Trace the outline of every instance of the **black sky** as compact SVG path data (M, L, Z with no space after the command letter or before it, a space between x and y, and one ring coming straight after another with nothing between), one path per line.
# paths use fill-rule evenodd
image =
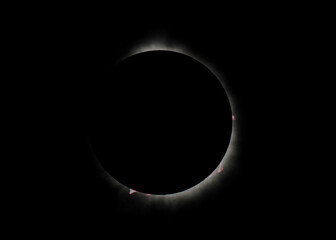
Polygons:
M178 19L157 18L159 14L152 18L133 17L129 22L118 17L102 16L89 20L82 21L76 18L69 20L47 22L26 31L25 36L31 36L32 42L27 59L34 59L34 68L30 76L34 80L27 84L31 90L32 107L29 113L34 119L36 143L33 148L44 161L33 171L36 181L35 189L31 193L39 200L32 200L45 218L85 224L118 221L122 219L132 219L132 224L145 219L161 221L172 220L176 226L187 220L192 220L200 225L208 218L218 226L231 222L240 225L245 221L250 222L257 216L265 222L269 219L276 219L280 212L287 209L288 195L284 193L282 183L288 181L281 175L285 164L289 164L289 159L284 159L285 143L280 140L286 130L283 126L285 120L282 107L288 100L282 98L285 81L281 69L287 68L285 58L287 47L290 43L283 33L287 31L280 20L272 16L237 15L227 18L220 16L209 18L186 15ZM236 168L227 180L225 187L209 191L207 196L189 204L181 203L171 209L158 204L147 210L127 195L128 200L120 202L120 191L107 185L101 180L92 166L92 156L87 146L89 107L92 96L92 90L126 51L152 38L163 38L186 47L225 76L225 83L237 109L236 119L239 124L238 147L239 156L234 164ZM219 216L223 217L221 221L213 221ZM129 212L130 205L133 211Z

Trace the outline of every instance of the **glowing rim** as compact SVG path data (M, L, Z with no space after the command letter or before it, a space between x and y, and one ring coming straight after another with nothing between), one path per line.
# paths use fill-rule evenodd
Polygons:
M131 194L137 193L136 195L142 198L145 198L149 201L162 201L171 203L171 200L177 200L194 198L196 195L201 194L202 190L209 187L209 185L213 185L216 180L230 171L233 165L231 164L232 160L236 154L238 129L237 124L237 117L235 112L236 106L234 106L233 96L229 93L228 88L223 80L224 76L214 69L216 68L207 61L201 61L197 54L192 53L187 48L177 44L168 43L167 39L160 38L156 39L146 40L143 44L138 44L120 57L118 62L120 62L127 58L140 53L155 51L169 51L183 54L192 58L204 65L208 69L211 71L220 82L228 97L232 113L232 129L230 142L222 160L214 171L200 183L190 188L180 192L169 194L156 195L139 192L127 187L116 180L104 169L95 155L91 147L91 151L95 160L95 164L99 172L101 177L109 183L111 188L117 189L120 194L124 196Z

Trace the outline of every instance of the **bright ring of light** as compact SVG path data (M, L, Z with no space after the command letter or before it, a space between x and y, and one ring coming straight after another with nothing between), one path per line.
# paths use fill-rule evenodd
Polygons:
M110 186L114 190L119 193L117 197L121 199L132 197L136 197L140 200L144 200L142 206L150 206L150 203L158 201L171 205L182 200L188 200L197 198L205 192L204 190L215 184L213 183L218 183L219 179L223 180L223 177L228 174L234 165L232 162L237 154L237 144L238 124L236 112L236 107L234 103L234 97L229 93L228 88L225 84L223 75L218 71L207 61L201 61L197 55L186 48L176 44L168 43L166 39L158 39L146 40L143 44L139 44L134 48L120 57L119 62L133 55L145 52L161 50L170 51L180 53L188 56L196 60L205 66L215 75L222 85L229 99L232 112L232 130L230 142L226 152L222 160L216 169L205 179L200 183L184 191L172 194L160 195L154 195L138 192L132 189L130 189L120 183L107 173L101 165L94 154L95 164L100 175Z

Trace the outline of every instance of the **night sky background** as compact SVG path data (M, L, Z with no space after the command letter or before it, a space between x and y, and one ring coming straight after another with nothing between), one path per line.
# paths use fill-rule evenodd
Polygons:
M123 229L129 233L133 229L143 230L142 235L150 234L151 228L172 233L184 229L195 233L199 230L214 233L234 227L240 229L272 228L282 226L284 218L289 221L296 203L293 199L290 173L283 171L293 164L288 149L292 147L283 140L291 134L284 126L290 121L286 116L285 107L289 101L284 90L293 83L288 79L293 77L286 69L290 68L289 50L295 42L291 36L295 31L280 16L270 13L259 15L246 10L229 16L223 12L211 14L168 14L138 15L126 14L124 18L114 13L81 19L70 14L67 18L56 18L46 22L39 18L23 27L22 35L27 41L24 46L25 52L23 61L30 62L27 72L31 81L22 83L22 91L29 96L29 102L22 103L26 106L26 125L30 134L25 134L29 147L29 159L36 159L36 164L25 173L35 181L31 184L22 181L23 196L29 196L23 209L29 209L25 219L29 223L30 216L37 215L43 225L77 227L83 231L84 227L97 226L101 230L108 230L112 234ZM188 49L225 76L225 82L237 108L235 117L238 124L238 157L224 187L209 190L206 197L179 205L173 209L157 204L146 210L138 208L137 200L131 200L135 195L125 195L125 200L120 202L120 194L102 182L92 165L92 156L86 144L88 107L93 82L103 77L124 53L151 38L164 38ZM127 210L129 204L133 206L131 211Z

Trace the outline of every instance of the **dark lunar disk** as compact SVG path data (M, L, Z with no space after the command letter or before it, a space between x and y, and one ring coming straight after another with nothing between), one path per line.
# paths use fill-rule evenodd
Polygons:
M93 86L90 106L90 131L89 141L98 160L105 170L116 180L127 187L144 193L159 194L167 194L180 192L194 186L202 181L215 170L225 155L230 141L232 128L232 116L231 109L227 95L220 82L211 71L202 64L191 57L179 53L168 51L151 51L134 55L122 61L113 68L105 79L101 79Z

